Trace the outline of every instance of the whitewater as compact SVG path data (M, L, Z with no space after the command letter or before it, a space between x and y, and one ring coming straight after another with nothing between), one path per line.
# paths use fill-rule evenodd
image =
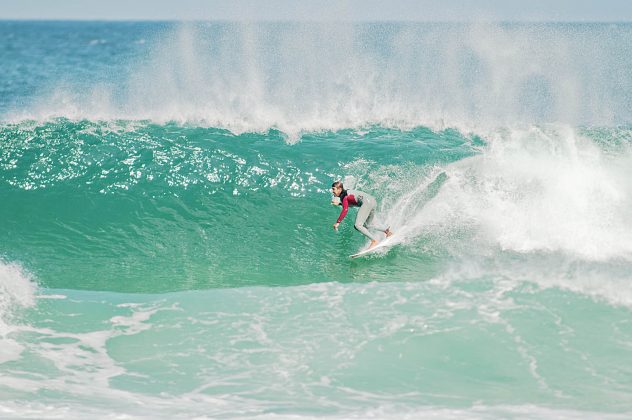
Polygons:
M280 23L2 22L0 27L0 417L17 418L570 418L629 418L632 414L632 180L632 24ZM367 243L346 219L337 233L331 227L340 212L329 204L331 183L338 180L378 197L378 220L398 233L395 247L360 260L346 258Z

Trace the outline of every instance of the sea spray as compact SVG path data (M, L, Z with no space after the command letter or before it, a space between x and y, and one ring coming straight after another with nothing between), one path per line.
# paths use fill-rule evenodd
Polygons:
M619 124L631 120L628 105L632 99L632 85L625 73L631 66L629 48L632 31L627 25L535 24L372 24L220 23L200 24L176 24L147 45L138 46L137 59L116 64L124 69L118 79L102 78L90 87L72 80L47 86L51 94L32 97L25 109L16 108L7 113L11 119L65 117L75 119L106 120L119 119L150 120L161 123L171 121L231 129L235 133L280 129L295 141L304 132L362 127L371 124L408 129L420 125L442 128L445 124L461 128L496 127L519 123Z
M8 263L0 259L0 364L11 360L18 359L24 347L10 336L14 329L14 323L19 321L19 315L25 309L35 305L35 293L36 287L31 275L26 271L17 263Z
M501 249L519 252L543 251L572 253L581 258L595 260L622 258L629 260L632 256L632 240L626 227L632 222L631 201L632 186L628 181L631 156L624 147L617 155L603 151L589 138L581 135L568 127L551 127L508 130L504 133L489 137L489 145L482 154L450 165L446 170L449 178L432 205L446 204L453 216L479 228L478 245L490 242Z

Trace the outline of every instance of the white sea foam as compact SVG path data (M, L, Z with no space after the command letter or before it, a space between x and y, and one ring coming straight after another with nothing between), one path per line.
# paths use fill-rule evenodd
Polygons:
M17 263L8 263L0 260L0 311L0 318L3 318L11 313L11 310L15 308L21 308L33 306L35 302L35 295L36 286L32 275Z
M520 420L533 420L545 418L553 418L561 420L580 420L589 419L624 420L629 418L630 413L611 413L552 408L533 405L513 406L508 405L494 406L477 405L469 408L450 408L432 407L416 408L385 403L382 406L370 409L352 411L348 409L346 413L334 415L286 414L277 413L253 414L244 413L248 409L235 407L234 413L229 411L222 414L222 418L268 420L322 420L359 419L423 419L457 420L465 418L475 420L487 420L505 418ZM203 407L211 407L228 406L229 401L207 397L180 401L181 406L167 406L163 399L155 399L147 397L138 397L138 402L143 404L148 408L142 409L137 408L125 410L120 407L101 408L97 406L74 404L56 404L0 402L0 414L13 418L39 418L43 419L54 418L77 419L94 418L113 419L144 418L167 419L187 413L191 417L199 420L216 418Z
M59 299L59 295L54 293L51 303L64 300L57 312L48 314L48 316L65 320L65 324L59 325L49 319L44 322L45 326L37 325L14 325L9 328L12 333L23 338L10 340L15 350L11 360L18 360L21 352L28 347L28 358L43 361L48 367L42 372L37 371L33 374L20 374L29 371L28 362L16 374L0 376L0 385L21 393L35 393L42 389L66 393L83 398L104 398L98 402L108 401L128 401L131 395L123 391L112 388L110 382L118 376L125 374L126 370L111 356L107 345L119 337L133 336L151 329L150 318L160 310L169 310L174 309L169 307L162 308L134 303L119 305L117 309L111 310L110 314L118 314L77 331L66 331L68 322L79 315L93 318L96 314L75 312L82 309L74 307L85 303L74 299ZM73 407L65 405L57 407L68 411L69 415L76 415L89 407ZM104 302L91 302L87 307L92 308ZM37 337L34 341L23 337Z
M582 259L601 261L617 258L632 260L632 234L627 227L632 223L632 154L623 146L615 153L610 153L597 145L593 140L580 134L570 127L561 125L510 130L506 129L488 136L488 145L477 155L440 168L436 168L418 178L407 179L408 189L400 195L388 211L388 219L408 236L416 236L429 229L466 229L476 236L476 245L521 253L538 252L559 252L577 256ZM432 198L428 196L430 185L440 176L446 177Z
M14 331L14 317L18 312L35 304L35 296L36 286L30 273L25 270L17 263L8 263L0 260L0 364L13 360L19 357L24 347L10 337L10 333Z
M570 328L568 316L573 307L543 300L535 305L514 302L514 296L521 291L516 283L499 281L474 291L464 283L445 286L440 282L346 284L328 283L283 288L250 288L200 291L141 297L108 293L65 291L69 299L47 301L47 313L34 326L21 328L23 344L29 348L29 360L1 372L0 385L18 397L0 400L0 414L11 417L66 418L104 417L289 418L451 418L538 418L550 416L558 418L615 417L606 401L621 401L615 410L625 414L630 405L629 396L619 400L598 382L603 379L623 394L629 387L624 373L609 369L619 363L603 357L603 347L626 337L625 330L606 335L599 347L588 341L575 342L567 351L555 348L559 334L583 337L592 326ZM597 381L584 383L590 402L573 392L577 379L590 377L583 365L597 369ZM498 386L512 391L515 405L496 405ZM552 357L573 360L571 376L547 362ZM627 311L617 311L601 325L612 333L610 322L627 321ZM537 317L538 327L534 331L524 317ZM572 396L557 393L560 388ZM467 380L474 375L474 386Z

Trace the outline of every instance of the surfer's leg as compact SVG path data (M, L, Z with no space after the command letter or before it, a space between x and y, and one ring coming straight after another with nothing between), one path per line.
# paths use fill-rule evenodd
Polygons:
M382 232L386 232L388 229L388 227L379 226L375 224L374 225L375 208L369 215L365 223L365 226L369 227Z
M355 221L354 228L367 237L373 241L378 241L369 231L365 226L365 224L374 211L375 207L375 204L370 202L364 202L362 206L359 209Z
M373 223L374 219L375 212L375 208L369 215L365 223L366 226L382 232L388 237L392 235L392 232L390 231L390 227L378 226Z

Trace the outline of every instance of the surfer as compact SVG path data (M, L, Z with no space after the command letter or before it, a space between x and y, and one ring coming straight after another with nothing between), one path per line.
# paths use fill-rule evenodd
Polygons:
M336 222L333 226L337 231L339 225L348 213L348 207L351 206L359 207L354 226L354 228L370 239L371 243L369 249L377 245L378 241L376 238L367 228L372 223L377 205L376 199L369 194L358 190L345 190L341 181L337 181L332 184L332 191L335 197L331 200L333 205L341 205L343 208ZM383 232L388 237L393 234L388 227L384 229L375 226L371 226L375 229Z

